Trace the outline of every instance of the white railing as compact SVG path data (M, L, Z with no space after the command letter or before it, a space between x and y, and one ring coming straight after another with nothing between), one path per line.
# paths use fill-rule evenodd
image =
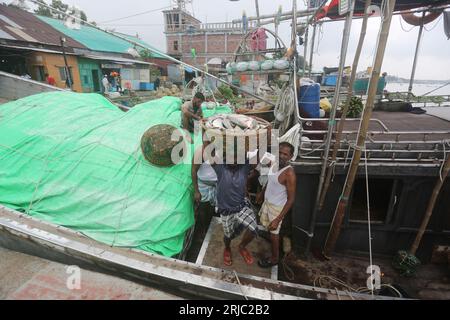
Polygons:
M223 22L221 23L204 23L200 25L200 30L203 31L242 31L245 29L243 23ZM257 24L256 21L252 21L247 24L247 29L254 28L258 25Z

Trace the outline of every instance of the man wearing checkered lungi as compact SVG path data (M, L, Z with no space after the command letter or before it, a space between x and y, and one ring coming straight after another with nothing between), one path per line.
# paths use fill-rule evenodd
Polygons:
M252 265L254 260L252 254L245 248L254 238L257 234L257 223L256 216L249 201L246 197L247 191L247 180L252 167L249 163L241 164L220 164L214 163L212 166L217 175L217 205L223 226L225 247L223 256L225 266L232 266L231 241L238 236L245 230L245 233L239 246L239 252L247 264ZM193 165L192 176L195 192L195 197L196 201L201 201L201 194L198 187L197 171L200 165Z

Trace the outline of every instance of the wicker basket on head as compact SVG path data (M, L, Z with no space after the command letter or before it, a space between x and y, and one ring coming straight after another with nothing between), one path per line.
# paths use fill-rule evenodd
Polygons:
M225 155L227 151L237 145L241 146L245 146L245 152L253 152L258 149L264 144L267 145L263 148L270 147L271 143L272 128L270 123L263 119L251 116L249 117L255 120L261 125L259 129L237 132L227 129L211 129L206 126L208 119L202 120L201 125L203 132L207 139L214 143L217 137L221 138L223 142L223 149ZM237 149L238 152L241 151L242 147Z
M158 166L165 167L169 167L175 165L172 160L172 152L173 148L181 143L185 143L184 140L172 141L173 132L179 130L179 129L173 126L164 124L162 125L157 125L153 127L146 131L142 137L141 142L141 149L144 156L151 164ZM182 150L186 150L183 147Z

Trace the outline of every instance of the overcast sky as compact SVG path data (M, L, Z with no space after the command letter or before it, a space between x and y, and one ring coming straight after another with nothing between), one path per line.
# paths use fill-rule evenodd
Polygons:
M138 33L140 37L155 47L165 51L166 49L163 25L163 16L160 9L168 7L172 1L168 0L127 0L123 1L99 0L64 0L65 3L76 5L86 12L89 22L93 20L99 23L116 20L107 24L102 24L103 27L113 28L117 31L132 34ZM450 79L450 42L444 34L443 20L442 15L438 20L426 25L416 73L416 79L432 79L439 80ZM419 27L411 26L401 21L400 16L394 16L382 71L392 75L396 75L406 78L410 77ZM241 0L237 2L232 2L228 0L194 0L192 5L188 5L187 9L194 12L195 17L205 22L225 22L241 17L244 9L248 16L255 16L255 0ZM320 35L320 41L316 42L313 66L315 70L320 70L325 66L329 67L338 65L342 38L343 22L333 22L323 24ZM380 24L380 18L371 18L362 57L360 61L360 69L364 69L372 64L374 57L377 36ZM292 0L259 0L261 14L274 14L281 4L284 12L292 9ZM351 66L358 39L361 25L360 20L355 20L352 27L351 40L346 64ZM285 42L289 44L290 34L290 22L284 22L280 27L280 35ZM118 20L123 17L151 10L158 10L153 12L131 18ZM305 1L297 0L300 9L305 7ZM302 46L299 51L303 53ZM273 25L268 27L273 29Z

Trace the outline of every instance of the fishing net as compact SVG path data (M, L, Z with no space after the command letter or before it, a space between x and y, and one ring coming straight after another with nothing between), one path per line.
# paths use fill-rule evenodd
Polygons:
M400 272L401 275L404 276L408 277L413 276L416 272L417 268L419 267L421 263L419 259L413 255L405 251L399 251L394 258L392 264L395 269Z

